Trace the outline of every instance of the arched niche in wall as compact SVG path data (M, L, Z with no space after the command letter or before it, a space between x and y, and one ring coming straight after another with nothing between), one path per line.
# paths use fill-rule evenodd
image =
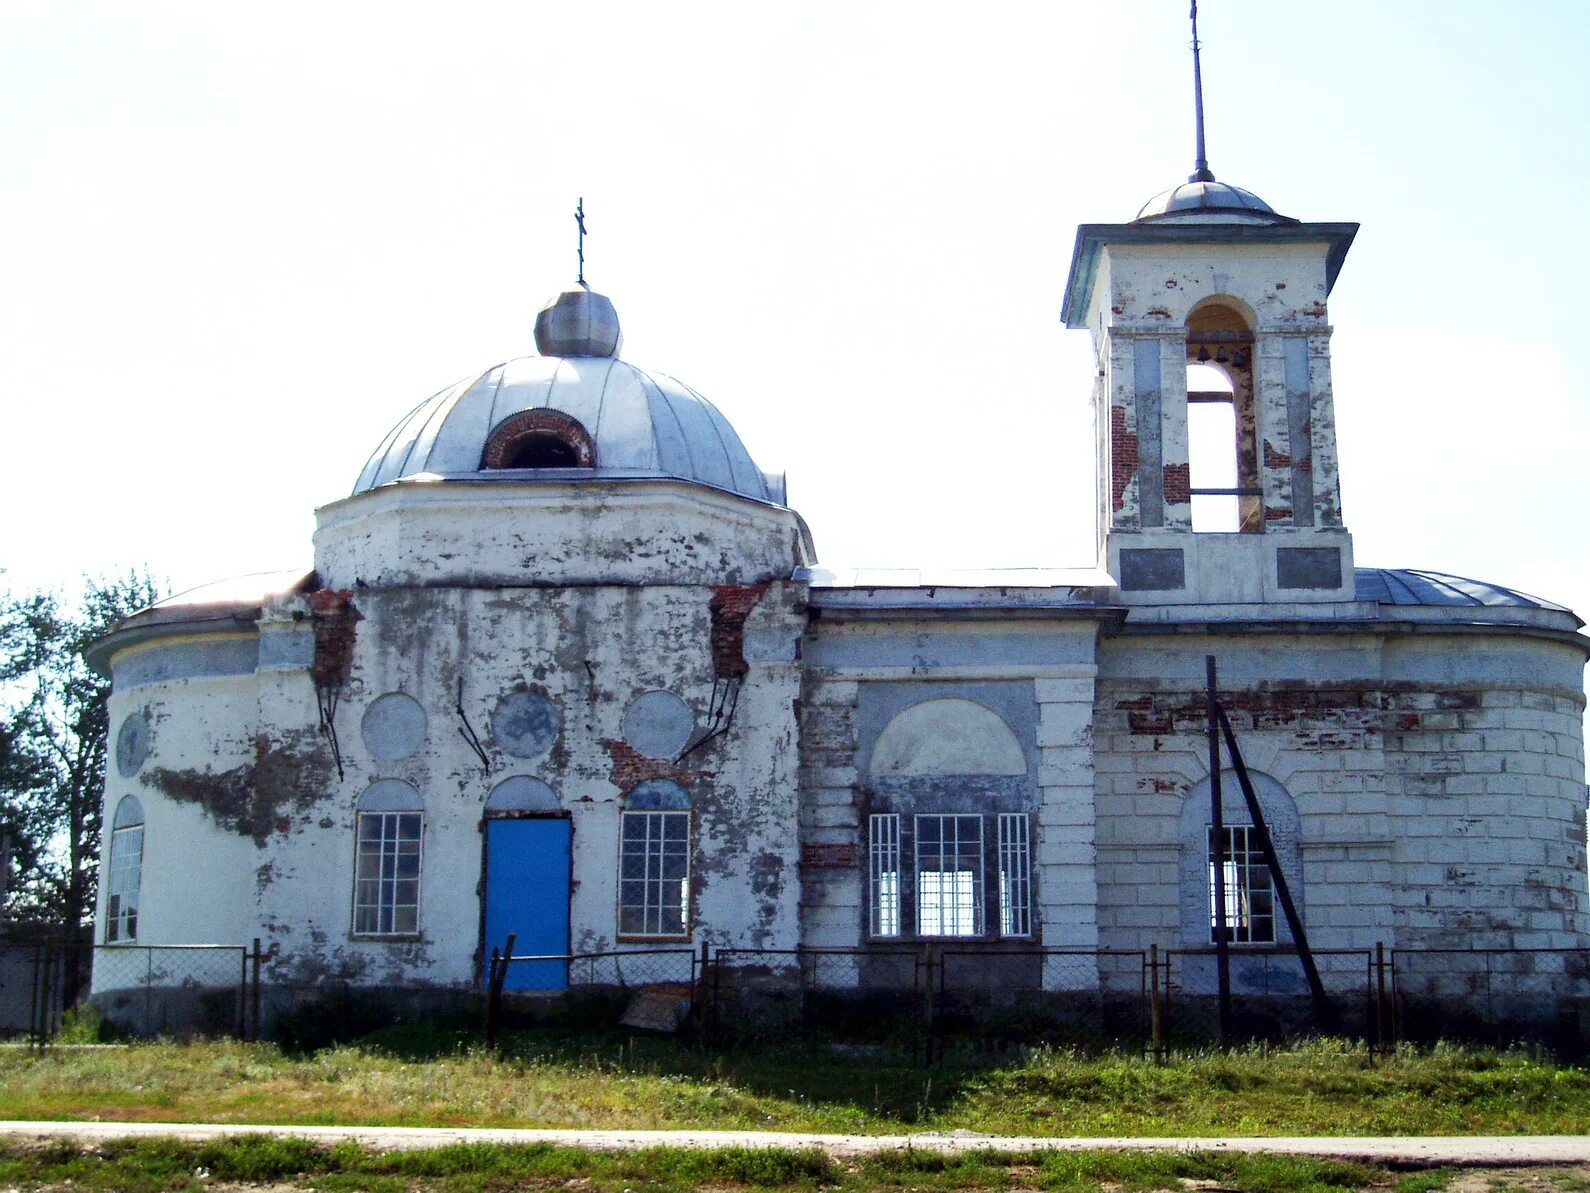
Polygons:
M663 779L651 779L639 783L623 796L626 810L687 810L692 806L689 794L683 786L673 780Z
M529 776L517 775L504 780L492 790L486 801L484 814L488 818L562 814L563 809L554 790L543 781Z
M865 798L865 880L864 931L869 938L1035 938L1037 921L1032 851L1035 792L1020 739L1001 715L976 701L958 695L924 699L895 713L879 734L871 752Z
M371 783L358 797L356 808L359 813L398 812L423 812L423 800L418 790L410 784L395 779L383 779Z
M1291 944L1292 937L1280 908L1236 773L1226 769L1222 773L1222 816L1228 839L1225 876L1228 934L1233 945ZM1214 883L1211 837L1211 783L1207 777L1192 787L1184 799L1180 815L1178 878L1182 943L1203 948L1213 943ZM1305 911L1300 848L1300 820L1294 799L1280 782L1263 772L1248 772L1299 915Z
M881 732L871 753L870 774L875 777L994 775L1026 775L1028 767L1019 740L1001 716L984 706L959 696L926 700L908 707L893 718Z

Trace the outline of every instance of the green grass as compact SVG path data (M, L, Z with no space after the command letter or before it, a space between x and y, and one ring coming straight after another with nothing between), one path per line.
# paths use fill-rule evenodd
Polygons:
M704 1187L792 1190L805 1189L1039 1189L1086 1193L1125 1193L1176 1188L1194 1180L1245 1193L1325 1193L1390 1185L1387 1172L1371 1166L1295 1157L1091 1152L1028 1154L987 1151L952 1157L919 1151L893 1151L848 1161L832 1160L817 1152L776 1148L699 1150L671 1148L605 1152L551 1146L457 1145L419 1151L376 1152L347 1143L329 1147L286 1137L238 1136L200 1144L168 1140L119 1141L88 1150L62 1143L33 1148L0 1144L0 1183L148 1193L205 1188L208 1182L290 1184L322 1190L493 1190L526 1185L604 1190L692 1190Z
M1375 1058L1355 1045L1325 1041L1292 1047L1187 1053L1158 1066L1134 1053L1038 1049L1001 1063L953 1060L933 1069L916 1068L906 1054L836 1056L815 1044L730 1053L699 1052L672 1041L602 1033L515 1032L497 1056L483 1053L461 1031L380 1032L362 1042L301 1057L235 1041L136 1044L115 1050L6 1051L0 1058L0 1118L566 1127L743 1129L875 1133L964 1129L996 1135L1571 1134L1590 1132L1590 1070L1512 1053L1441 1046Z

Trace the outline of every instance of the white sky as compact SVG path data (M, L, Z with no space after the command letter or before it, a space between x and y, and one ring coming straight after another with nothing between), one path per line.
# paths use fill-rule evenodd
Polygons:
M476 5L8 3L0 8L0 389L4 402L0 583L23 589L141 564L179 588L238 573L309 564L313 507L346 494L366 456L403 412L442 386L530 348L533 313L574 275L572 205L586 197L589 280L618 304L630 361L679 376L722 408L764 468L784 469L825 564L1084 567L1094 562L1089 340L1056 319L1077 223L1123 221L1192 166L1186 0L1119 3L481 4ZM1590 610L1583 469L1590 419L1583 370L1587 156L1580 122L1590 107L1590 4L1531 2L1206 0L1201 14L1213 170L1298 218L1363 222L1331 302L1344 504L1361 565L1432 567L1503 583Z

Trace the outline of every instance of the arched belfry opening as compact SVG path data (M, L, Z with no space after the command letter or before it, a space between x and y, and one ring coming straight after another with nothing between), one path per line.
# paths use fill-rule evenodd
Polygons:
M1199 303L1188 315L1186 350L1188 410L1189 486L1192 524L1194 531L1263 532L1265 520L1254 395L1254 327L1244 305L1229 297L1215 297Z

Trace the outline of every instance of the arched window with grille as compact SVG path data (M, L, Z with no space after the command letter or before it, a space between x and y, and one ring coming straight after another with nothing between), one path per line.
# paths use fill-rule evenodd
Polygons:
M128 794L119 801L113 818L107 882L107 894L104 938L106 943L129 943L137 940L145 827L144 812L138 799Z
M398 780L379 780L360 795L356 810L356 850L352 932L356 936L414 936L420 932L420 886L424 825L423 801L417 789Z

